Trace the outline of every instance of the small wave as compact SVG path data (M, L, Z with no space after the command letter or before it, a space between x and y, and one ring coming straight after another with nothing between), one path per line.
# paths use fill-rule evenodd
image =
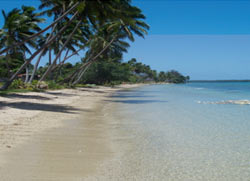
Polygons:
M201 90L205 88L203 88L194 88L197 90Z
M207 101L197 101L198 104L228 104L243 105L250 105L250 100L225 100L227 101L222 100L222 101L213 102Z

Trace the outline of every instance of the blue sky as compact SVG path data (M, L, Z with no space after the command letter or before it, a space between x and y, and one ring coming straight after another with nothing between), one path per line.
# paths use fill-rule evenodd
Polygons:
M191 1L187 0L134 0L133 3L142 9L147 18L147 22L151 27L149 34L145 39L136 38L136 42L132 44L128 53L124 55L124 61L134 57L143 62L160 71L165 71L175 69L187 75L190 75L192 79L250 79L250 0L195 0ZM28 5L38 5L40 1L34 0L0 0L1 5L0 7L7 11L15 7L19 7L23 4ZM2 16L0 16L0 25L2 25Z

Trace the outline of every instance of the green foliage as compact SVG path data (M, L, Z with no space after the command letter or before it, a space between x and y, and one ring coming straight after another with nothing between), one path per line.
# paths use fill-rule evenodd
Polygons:
M17 72L15 76L25 73L25 66L21 66L29 58L32 53L29 48L33 48L36 51L43 47L40 57L49 57L46 65L38 69L34 67L35 79L43 76L42 80L46 80L42 86L41 81L35 80L30 84L25 84L20 80L15 80L11 85L10 89L17 89L36 90L39 85L41 89L60 89L66 87L66 84L80 86L84 86L88 84L109 85L113 86L124 82L131 83L158 81L164 81L176 83L184 82L190 77L184 77L176 71L171 71L166 73L162 72L158 75L156 70L152 70L150 66L133 59L127 62L122 62L124 52L130 47L129 40L133 42L135 40L134 35L141 37L145 36L149 27L144 21L145 17L140 9L132 5L132 1L126 0L100 1L87 0L83 1L75 0L41 0L40 9L46 9L39 14L34 7L24 6L20 9L16 8L8 13L3 12L5 22L2 29L0 29L0 50L4 49L8 50L0 58L0 78L10 78L13 73ZM75 8L58 22L54 28L51 24L51 32L47 31L43 33L31 40L29 38L41 30L39 26L44 20L40 15L47 15L55 20L74 6ZM74 65L70 63L63 63L68 59L64 59L72 53L75 55L81 55L80 50L84 50L85 56L79 58L80 61ZM48 39L53 34L54 40L47 46L45 46ZM29 64L28 69L34 69ZM91 66L86 68L86 64ZM60 58L53 60L54 57ZM74 17L75 19L68 21ZM77 16L72 15L77 13ZM79 26L75 26L79 23Z
M127 62L130 67L131 72L132 70L133 76L130 78L132 82L144 82L155 81L155 83L158 79L157 75L157 71L156 70L152 70L150 66L137 61L135 58L134 58Z
M49 90L50 89L59 89L62 87L59 85L55 83L57 82L51 81L46 82L48 83Z
M48 83L48 88L53 90L56 89L61 89L66 88L62 85L58 84L54 81L50 81L46 82Z
M86 6L85 2L84 1L82 2L78 5L77 9L79 12L83 12Z
M38 80L33 80L31 84L33 86L37 86L38 82Z
M32 84L25 84L21 79L17 79L13 81L9 88L9 90L16 90L18 89L30 91L39 91L39 88L38 90L37 85L38 81L33 81Z
M22 80L18 79L17 79L15 80L14 80L10 86L10 89L24 89L25 88L25 84Z
M137 83L138 81L138 77L134 75L131 75L129 79L129 82L132 83Z
M118 62L96 62L88 70L83 78L83 83L88 84L88 83L101 85L102 84L117 84L123 82L128 82L130 77L131 73L127 64L123 64Z
M176 83L185 83L190 79L189 76L186 77L181 74L178 71L172 70L165 73L166 72L160 72L159 75L159 81L161 82Z
M5 77L5 78L9 77L11 73L16 71L24 62L23 58L21 53L18 53L17 52L10 54L8 57L4 56L0 56L0 77ZM24 73L24 71L21 72Z
M6 62L5 58L1 57L0 58L0 77L8 77L8 73L9 75L8 70L6 67Z
M76 48L87 48L86 59L98 55L94 60L88 60L98 62L103 59L103 62L96 65L95 70L98 70L98 75L90 76L91 81L100 84L115 84L124 81L129 81L131 73L128 66L119 62L122 58L123 52L126 52L129 45L127 40L135 41L134 34L143 37L147 34L149 27L144 21L145 17L140 9L132 5L131 1L118 0L112 1L98 1L88 0L84 1L72 0L50 1L52 0L41 0L40 9L45 9L45 12L38 13L34 7L26 6L22 6L22 8L15 8L8 13L2 12L5 20L3 27L0 31L0 50L5 49L5 57L0 66L4 70L4 65L7 71L1 71L1 77L9 77L16 72L15 77L22 72L25 67L20 66L26 61L26 53L33 54L30 50L31 47L38 51L39 48L44 46L50 34L42 33L32 39L28 39L41 30L39 24L45 21L40 15L46 15L55 19L62 17L58 22L53 32L54 41L48 46L46 46L42 52L41 56L53 52L56 57L60 56L61 50L67 52L76 52ZM43 68L38 71L43 80L49 80L49 87L54 88L56 83L64 81L64 78L76 71L80 67L71 67L65 64L61 67L57 69L52 68L59 60L54 60L54 62L50 62L48 67ZM15 60L19 60L19 64L12 67L10 66ZM71 10L66 16L62 15L70 9ZM56 35L63 29L58 38ZM93 77L97 77L101 80L94 80ZM75 29L78 22L80 27ZM71 16L76 13L79 16ZM15 56L21 54L21 58ZM75 18L73 19L69 21L70 18Z
M23 93L30 92L30 90L24 89L8 89L6 90L0 91L0 96L4 96L10 93Z

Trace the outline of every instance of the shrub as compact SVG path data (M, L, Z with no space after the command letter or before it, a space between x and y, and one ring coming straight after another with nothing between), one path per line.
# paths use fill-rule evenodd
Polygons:
M38 84L38 80L33 80L31 84L32 86L36 87Z
M48 84L48 88L51 89L61 89L65 87L61 85L60 85L53 81L49 81L47 82Z
M133 83L137 83L137 81L138 81L136 76L134 75L130 77L129 82Z
M14 80L11 84L9 88L12 89L22 89L26 87L24 82L20 79L15 79L17 80Z

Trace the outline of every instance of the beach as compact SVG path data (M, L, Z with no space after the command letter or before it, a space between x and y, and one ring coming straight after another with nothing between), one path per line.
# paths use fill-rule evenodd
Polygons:
M105 116L104 108L110 95L119 90L133 88L141 85L122 85L115 88L103 87L70 89L41 92L19 93L7 95L0 98L0 180L81 180L95 174L97 168L106 160L110 159L115 156L116 152L111 139L110 124L104 121L103 117Z
M14 181L41 180L61 181L72 180L97 181L111 181L144 180L148 181L161 180L181 181L185 180L202 181L248 181L250 177L249 164L250 137L249 106L245 104L237 104L239 100L250 100L249 83L204 83L148 85L124 85L113 88L104 87L72 89L33 93L14 94L6 97L1 97L1 138L0 165L0 180Z

